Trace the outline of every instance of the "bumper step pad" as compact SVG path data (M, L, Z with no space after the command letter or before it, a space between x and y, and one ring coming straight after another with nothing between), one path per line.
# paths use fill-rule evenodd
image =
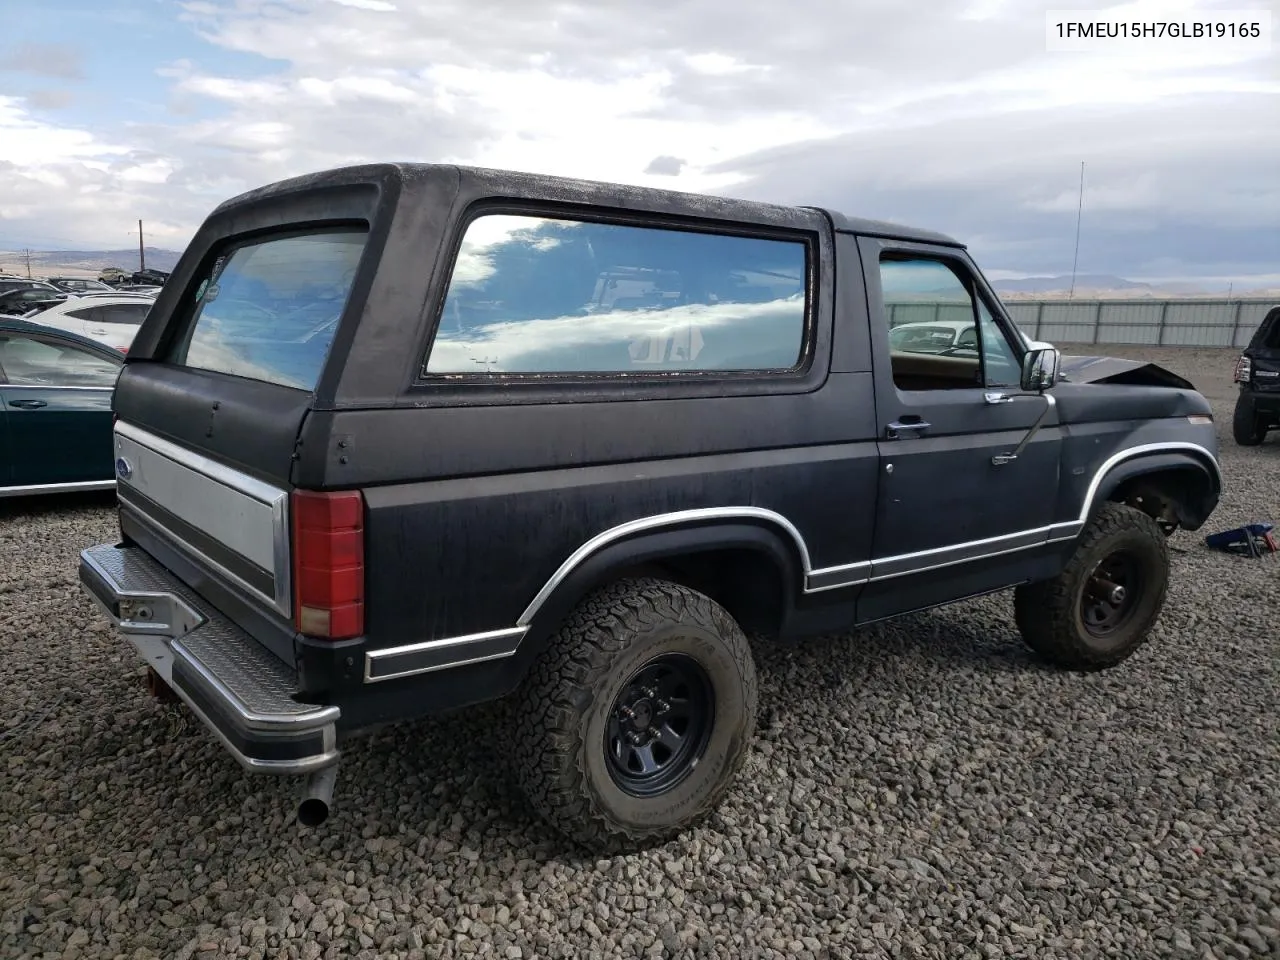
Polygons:
M295 702L296 676L289 666L212 608L140 548L106 545L92 547L81 553L80 578L83 586L147 660L247 770L291 774L307 773L337 762L336 730L339 708Z

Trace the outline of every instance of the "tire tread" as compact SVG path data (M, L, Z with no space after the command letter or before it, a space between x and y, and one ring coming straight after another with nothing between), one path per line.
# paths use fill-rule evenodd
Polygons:
M682 826L639 829L616 822L597 805L582 761L577 738L582 716L593 699L593 686L609 674L613 661L626 650L630 636L661 626L665 622L692 622L716 633L726 645L742 676L746 719L745 744L754 728L757 680L749 644L740 627L720 605L689 587L650 577L615 581L584 598L535 662L515 701L520 718L512 763L518 784L539 815L564 835L587 847L606 853L631 848L635 843L668 839L707 813L720 792L714 790L699 808L689 813Z
M1015 622L1024 641L1031 649L1051 662L1068 669L1097 670L1113 666L1127 658L1145 642L1163 606L1168 587L1169 550L1165 533L1153 518L1135 507L1110 501L1103 503L1082 532L1075 551L1062 571L1052 579L1019 586L1014 593ZM1152 619L1126 642L1112 650L1100 651L1090 646L1075 628L1075 595L1083 578L1097 561L1095 550L1101 542L1114 536L1139 532L1159 553L1164 575L1149 588L1158 592Z

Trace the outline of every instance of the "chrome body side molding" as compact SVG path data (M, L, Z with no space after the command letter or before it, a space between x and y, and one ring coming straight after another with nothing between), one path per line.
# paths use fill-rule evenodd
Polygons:
M0 498L32 495L100 491L114 489L117 485L114 479L109 480L83 481L47 484L40 484L0 487Z
M771 524L794 545L802 565L802 592L808 594L856 586L988 559L1076 538L1086 524L1093 502L1106 475L1120 463L1146 454L1179 451L1195 454L1210 463L1221 484L1221 470L1212 452L1198 444L1182 441L1149 443L1128 448L1109 456L1095 471L1076 519L993 537L915 552L813 569L805 538L792 522L776 511L754 506L733 506L692 509L633 519L603 531L581 545L557 569L530 601L514 627L456 637L443 638L366 653L364 682L376 682L506 657L514 654L538 612L555 590L588 558L610 544L639 533L709 521L752 520Z

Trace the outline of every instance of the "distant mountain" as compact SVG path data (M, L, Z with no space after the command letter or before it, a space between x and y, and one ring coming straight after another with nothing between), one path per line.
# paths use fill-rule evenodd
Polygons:
M1064 298L1071 292L1075 298L1133 299L1221 298L1226 296L1250 298L1274 296L1274 288L1251 288L1219 282L1206 282L1163 280L1155 283L1136 281L1113 275L1078 275L1075 279L1073 291L1071 276L1013 278L994 281L992 285L1000 296L1007 299Z
M113 266L128 271L139 269L139 255L137 247L111 250L31 251L30 266L32 275L85 275L96 276L102 269ZM149 246L144 248L146 268L172 272L182 252ZM0 251L0 271L25 275L27 270L26 258L22 251Z
M1000 293L1046 293L1071 290L1073 279L1069 276L1015 278L996 281L991 285ZM1152 285L1111 275L1077 275L1074 284L1075 289L1106 290L1153 290Z

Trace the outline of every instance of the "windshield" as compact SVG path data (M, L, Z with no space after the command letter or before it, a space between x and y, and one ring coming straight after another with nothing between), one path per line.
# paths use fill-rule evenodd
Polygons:
M284 236L238 246L218 260L197 290L197 305L186 342L178 346L170 360L181 365L309 390L315 387L346 302L367 234L363 229L347 228Z

